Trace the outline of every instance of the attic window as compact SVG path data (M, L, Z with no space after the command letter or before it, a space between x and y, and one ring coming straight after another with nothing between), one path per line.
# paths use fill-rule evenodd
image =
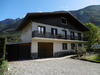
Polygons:
M67 19L63 17L61 19L63 24L67 24Z

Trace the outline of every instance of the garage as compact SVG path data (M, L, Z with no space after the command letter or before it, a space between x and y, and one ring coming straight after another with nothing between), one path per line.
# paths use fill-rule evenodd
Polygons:
M21 60L30 59L30 57L31 53L30 55L31 50L30 52L31 43L15 43L11 44L7 44L6 47L6 59L10 61L17 60Z
M38 45L38 57L40 58L44 58L53 57L53 43L49 43L39 42Z

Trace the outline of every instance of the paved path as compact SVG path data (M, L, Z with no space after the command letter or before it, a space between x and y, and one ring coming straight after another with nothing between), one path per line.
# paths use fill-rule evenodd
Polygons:
M68 57L64 57L62 58L57 58L45 59L29 60L23 61L19 61L9 62L8 64L9 70L7 75L100 75L100 64L88 62L87 61L83 61L69 58Z

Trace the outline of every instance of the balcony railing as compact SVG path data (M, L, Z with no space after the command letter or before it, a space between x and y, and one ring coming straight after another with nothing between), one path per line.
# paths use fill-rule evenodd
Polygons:
M33 31L32 33L32 37L38 37L49 38L60 39L73 40L74 40L87 41L87 39L82 37L80 38L77 36L71 37L73 36L67 35L65 36L61 34L53 35L49 32L43 33L38 33L38 31Z

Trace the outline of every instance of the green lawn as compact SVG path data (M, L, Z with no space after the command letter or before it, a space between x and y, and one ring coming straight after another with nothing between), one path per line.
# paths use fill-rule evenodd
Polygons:
M88 60L86 61L91 61L95 62L100 63L100 55L96 54L94 55L88 55L80 57L79 59Z

